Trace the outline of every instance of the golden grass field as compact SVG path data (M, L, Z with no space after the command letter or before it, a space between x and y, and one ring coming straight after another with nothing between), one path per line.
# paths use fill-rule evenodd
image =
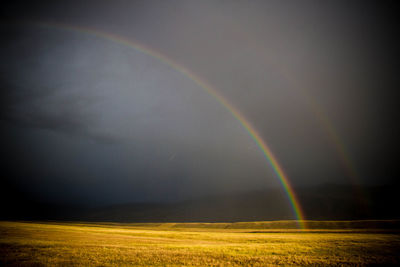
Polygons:
M315 229L304 231L293 229L277 229L280 227L293 228L293 222L261 222L232 224L228 223L212 224L197 223L189 224L129 224L85 223L59 223L9 222L0 222L0 265L10 266L112 266L123 266L130 265L147 266L151 265L164 266L216 266L239 265L250 266L287 265L310 266L330 266L396 265L400 264L400 234L396 231L364 229L334 229L334 225L342 225L334 222L327 223L315 222L313 228L321 228L327 225L332 230L321 230ZM341 224L351 226L351 222Z

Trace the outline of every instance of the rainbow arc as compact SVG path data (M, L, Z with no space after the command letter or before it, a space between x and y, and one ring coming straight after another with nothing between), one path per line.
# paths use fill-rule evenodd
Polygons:
M157 59L161 62L172 68L185 76L191 80L216 100L237 120L248 134L254 141L263 154L265 158L273 170L276 176L279 180L290 202L293 211L298 222L299 228L306 229L304 213L286 174L275 156L265 140L261 136L250 122L234 105L229 102L227 98L222 95L203 79L196 75L188 69L160 53L135 41L135 42L113 34L104 32L89 28L68 25L56 23L49 23L33 22L34 25L59 30L65 30L87 34L126 46Z

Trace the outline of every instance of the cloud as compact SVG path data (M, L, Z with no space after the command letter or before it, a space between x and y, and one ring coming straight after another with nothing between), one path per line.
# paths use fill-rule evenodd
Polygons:
M32 87L24 87L13 85L4 80L2 84L2 106L0 112L0 119L9 123L29 128L34 128L43 129L60 132L65 134L81 136L87 138L89 138L101 143L114 143L118 139L116 135L93 129L96 119L96 114L90 111L90 106L96 105L96 101L90 96L71 94L64 94L59 90L52 88L30 86Z
M124 194L124 200L151 198L162 194L166 198L175 192L184 195L276 185L278 181L261 152L246 131L225 107L188 77L156 58L119 43L84 32L66 30L59 27L45 27L27 23L0 25L2 40L0 44L1 102L0 115L3 139L8 151L16 151L8 161L13 166L23 166L30 175L20 175L21 183L36 181L39 192L62 183L69 191L80 190L81 195L109 195L110 200ZM391 29L389 23L376 23L383 11L372 4L365 4L361 13L358 4L328 3L301 4L276 2L251 2L177 1L161 4L155 1L138 2L98 1L94 4L89 2L45 3L8 16L17 19L34 18L38 21L52 21L95 29L141 43L177 62L208 83L235 106L255 127L274 153L294 184L313 184L328 181L349 182L327 127L322 124L318 114L325 114L348 149L366 180L377 181L376 174L385 169L385 163L379 163L372 175L370 171L377 163L376 155L389 153L394 138L396 100L383 86L394 93L395 70L385 61L394 58L388 51L397 49L384 28ZM313 101L319 104L321 111L312 106Z

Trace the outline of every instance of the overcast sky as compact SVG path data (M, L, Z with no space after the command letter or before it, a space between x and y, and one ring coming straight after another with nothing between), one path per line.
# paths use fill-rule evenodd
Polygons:
M3 183L46 200L91 203L107 203L174 200L202 195L279 187L279 181L256 145L238 121L214 98L191 79L159 59L103 37L57 26L49 27L43 25L59 24L92 29L143 44L184 67L208 83L246 117L269 145L293 184L297 186L327 183L393 184L396 177L395 166L398 137L394 92L398 84L398 56L393 7L376 5L368 2L308 1L52 1L38 5L15 1L1 7L0 79L1 95L0 123L2 155ZM335 132L346 151L357 177L349 176L331 129Z

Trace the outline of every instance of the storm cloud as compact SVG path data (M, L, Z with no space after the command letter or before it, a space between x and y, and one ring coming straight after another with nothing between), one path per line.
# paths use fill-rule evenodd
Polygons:
M393 150L387 146L396 138L393 129L395 104L392 97L395 85L394 64L391 55L395 46L390 32L393 26L389 9L371 3L311 2L304 3L264 1L239 2L233 1L132 1L86 1L74 3L60 1L29 5L20 1L3 7L4 20L1 24L0 67L1 106L0 111L3 158L6 172L5 181L32 194L53 200L107 203L172 200L208 194L280 187L279 182L264 156L238 120L214 97L189 77L168 63L123 43L78 28L87 28L121 37L133 43L137 42L164 55L208 83L240 111L267 142L294 184L299 186L326 183L355 183L348 174L338 151L338 142L344 147L357 174L357 183L394 183ZM390 159L383 160L375 155L385 155ZM332 130L338 138L332 140Z

